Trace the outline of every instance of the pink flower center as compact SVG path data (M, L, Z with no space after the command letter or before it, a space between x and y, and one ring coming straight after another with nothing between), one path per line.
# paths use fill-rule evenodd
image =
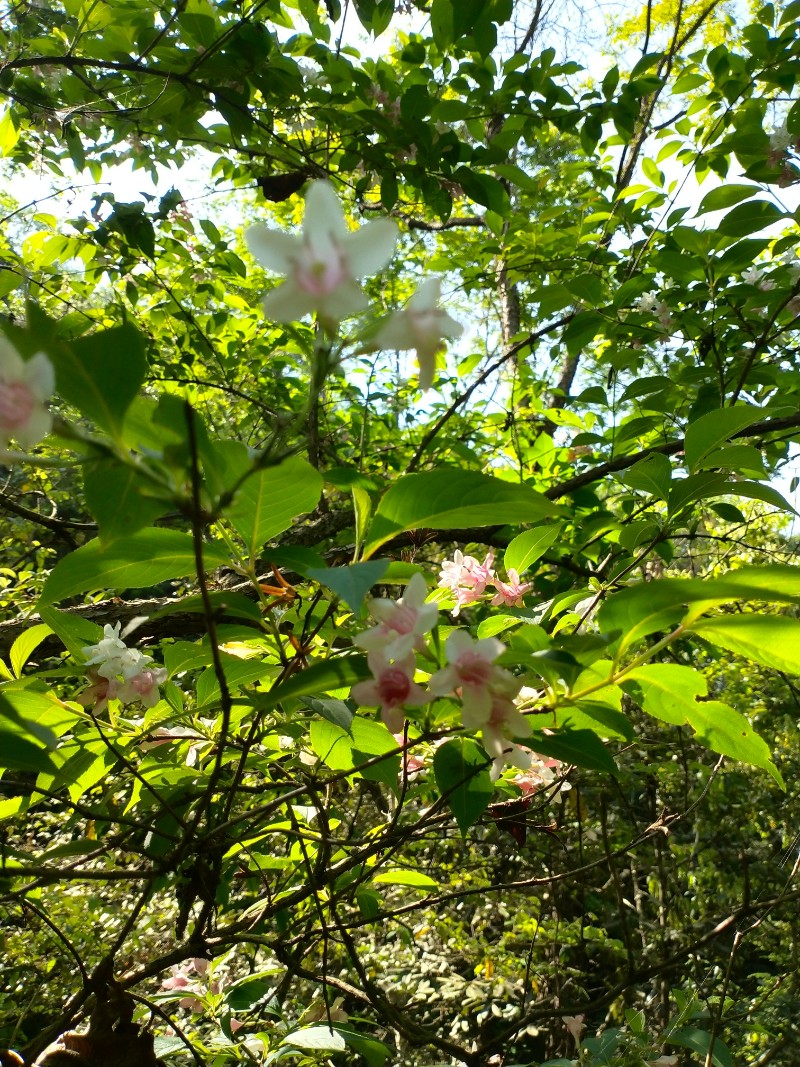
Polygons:
M8 433L16 430L25 424L30 417L34 409L36 401L28 385L20 381L8 383L0 381L0 429Z
M130 679L130 683L135 691L141 695L147 694L154 686L154 680L152 671L144 671Z
M332 249L326 258L320 259L312 248L304 248L303 253L296 263L294 279L299 288L309 295L319 299L331 294L349 277L343 256L338 250Z
M460 682L465 685L480 687L487 685L491 679L494 669L491 662L474 652L466 652L460 657L455 665Z
M411 680L403 670L397 667L389 667L381 673L378 683L378 691L380 695L382 707L397 707L403 705L408 697L411 686Z
M398 603L395 607L394 611L386 626L399 634L406 635L414 631L417 620L418 613L416 609L405 605L401 605Z

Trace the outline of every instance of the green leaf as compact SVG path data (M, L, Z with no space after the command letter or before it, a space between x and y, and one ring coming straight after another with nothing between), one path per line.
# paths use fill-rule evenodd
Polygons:
M391 1054L389 1048L382 1042L374 1038L365 1036L343 1026L337 1026L337 1030L353 1050L365 1061L366 1067L383 1067ZM360 894L356 894L361 905Z
M481 473L453 468L443 468L435 471L402 477L385 493L374 518L364 556L369 557L383 544L399 533L418 528L440 529L531 522L560 513L558 508L543 496L527 486L503 481Z
M657 453L640 461L624 474L620 475L620 481L631 488L642 491L654 496L658 499L666 500L669 495L672 473L672 466L667 456Z
M26 738L0 727L0 768L51 774L56 773L56 769L47 752Z
M48 345L47 351L55 367L59 395L115 438L120 438L125 412L138 393L144 377L146 368L143 338L133 326L127 324L105 331L96 333L70 343Z
M347 1047L344 1039L337 1031L325 1026L313 1026L287 1035L280 1044L315 1051L330 1053L344 1051Z
M84 660L82 648L97 643L103 636L103 628L97 624L76 614L60 611L50 606L39 605L40 618L51 628L53 633L59 638L72 656L80 661Z
M759 567L743 567L725 574L705 579L670 578L634 585L611 596L598 612L597 621L602 632L621 631L623 649L650 633L678 623L686 611L686 606L699 602L710 605L741 600L794 603L800 603L800 568L776 565Z
M566 327L563 334L563 339L569 355L574 356L578 354L590 343L606 324L606 317L597 311L591 310L585 310L578 313Z
M295 518L313 510L319 501L323 485L322 476L304 459L295 455L274 467L263 469L249 477L237 492L234 500L226 515L243 539L251 555L258 555L265 542L290 528Z
M756 200L740 204L732 209L720 222L716 229L719 234L727 236L741 237L762 230L783 218L787 217L774 203L764 200Z
M97 538L59 561L45 582L39 603L45 605L81 593L104 589L122 589L147 587L172 579L186 577L195 573L194 543L191 535L180 531L157 528L150 528L105 545ZM204 548L204 564L209 569L222 565L229 561L228 551L218 543L205 543Z
M308 576L329 588L349 606L354 615L358 615L366 595L373 586L382 579L388 568L390 560L382 559L358 563L336 568L309 568L307 572Z
M84 487L86 502L99 526L101 539L107 543L121 537L125 537L150 524L170 508L170 501L157 499L142 490L149 490L152 495L152 484L140 476L133 467L117 463L88 463L84 470Z
M426 892L437 891L439 887L438 883L432 878L418 871L402 869L382 870L372 878L373 883L396 885L419 889Z
M275 686L268 694L258 697L257 704L258 708L270 708L285 700L305 696L318 696L329 691L344 688L371 677L371 673L365 656L359 655L321 661L313 663L308 667Z
M382 722L357 716L352 721L349 731L325 719L314 719L310 726L310 739L313 750L324 764L334 770L354 771L360 776L370 780L383 782L393 789L397 789L400 761L397 742ZM393 753L365 768L363 764L387 753Z
M720 488L719 492L712 495L726 495L741 496L751 499L761 500L785 511L797 514L791 504L773 487L759 482L737 480L724 483Z
M10 650L9 657L12 670L16 678L19 678L26 663L33 652L53 631L50 626L42 623L30 627L17 637Z
M80 715L50 692L43 692L30 688L22 688L16 689L6 686L0 695L0 715L3 727L17 734L39 742L49 749L55 749L59 738L73 726Z
M731 184L725 184L709 192L702 200L697 212L698 216L707 212L720 210L734 205L751 198L761 191L757 185Z
M259 659L243 659L220 650L220 659L229 691L234 692L244 686L269 676L271 668ZM218 678L214 667L210 666L198 678L196 688L196 701L198 708L218 700L221 691Z
M354 714L343 701L338 699L305 697L301 702L312 711L348 732L350 732Z
M454 41L454 21L452 0L433 0L430 13L431 27L434 41L440 50L445 52Z
M510 203L507 191L501 182L493 176L465 167L458 167L453 174L453 179L457 181L469 198L501 216L507 215L510 209Z
M535 733L528 742L529 746L539 753L579 767L615 774L617 769L613 758L595 730L587 729L562 729L551 735Z
M274 992L274 985L267 982L257 975L250 975L232 984L227 990L225 996L225 1003L232 1013L239 1013L249 1011L269 994Z
M668 1044L689 1049L694 1052L705 1061L707 1057L712 1038L711 1034L698 1028L683 1027L677 1030L671 1030L665 1039ZM714 1039L710 1059L713 1067L735 1067L735 1063L729 1049L720 1039Z
M562 524L547 525L522 532L510 542L504 553L504 565L507 571L512 568L520 575L546 552L558 538L561 532Z
M689 629L712 643L771 668L793 674L800 674L800 621L783 615L764 615L749 613L715 617L701 620L693 624Z
M447 802L455 818L463 837L489 805L494 791L489 770L490 759L479 745L471 739L463 737L450 740L436 750L433 762L434 772L438 789Z
M771 759L769 747L755 732L742 714L722 702L697 699L707 695L706 679L692 668L675 664L648 664L636 668L628 673L623 684L633 681L637 683L642 693L641 701L644 712L670 724L691 726L699 743L718 753L765 770L784 788L783 779Z
M764 418L764 410L741 404L740 406L722 408L709 412L690 424L686 429L684 449L687 467L692 471L698 470L704 458L740 431Z

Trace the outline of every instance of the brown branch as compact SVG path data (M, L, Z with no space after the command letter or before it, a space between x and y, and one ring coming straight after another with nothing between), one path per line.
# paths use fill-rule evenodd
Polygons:
M682 452L685 445L684 437L661 445L655 446L608 461L546 490L544 494L549 500L556 500L568 495L576 490L600 480L609 474L628 469L638 462L655 454L672 455ZM788 429L800 428L800 413L789 416L757 423L732 435L732 439L747 437ZM762 446L770 442L761 442Z

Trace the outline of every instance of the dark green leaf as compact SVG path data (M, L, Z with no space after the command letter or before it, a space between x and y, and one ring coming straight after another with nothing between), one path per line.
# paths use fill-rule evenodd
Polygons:
M352 564L343 567L331 568L308 568L307 573L308 577L321 583L334 592L340 599L344 601L355 615L359 614L365 597L371 588L384 577L390 561L384 559Z
M185 577L195 573L195 556L192 535L180 531L157 528L140 531L130 537L106 545L96 538L59 561L45 583L39 603L45 605L77 594L98 590L118 590L151 586L172 579ZM228 551L217 543L205 543L204 548L204 562L207 570L222 565L229 560Z
M272 707L281 701L302 696L320 696L332 690L344 688L371 677L366 657L358 655L315 662L305 669L280 683L264 696L259 696L257 703L259 707Z
M482 748L472 739L463 737L450 740L436 750L433 762L435 776L438 789L449 805L463 837L485 810L490 802L494 791L489 770L490 760Z
M370 530L369 541L364 553L366 558L398 533L417 528L434 528L463 527L538 521L544 517L559 514L559 509L543 496L526 486L504 481L477 472L443 468L432 472L402 477L386 492L378 508Z

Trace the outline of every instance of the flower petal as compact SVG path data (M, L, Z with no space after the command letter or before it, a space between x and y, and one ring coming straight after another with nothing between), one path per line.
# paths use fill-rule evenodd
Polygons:
M278 273L288 273L292 268L293 261L297 256L302 242L298 237L270 228L262 224L258 224L251 227L247 230L245 236L247 244L252 254L261 264L269 269Z
M55 374L53 366L47 355L42 352L38 352L28 361L25 371L25 376L33 394L41 401L49 399L55 388Z
M289 280L267 293L264 297L262 303L265 315L276 322L292 322L303 318L314 310L315 306L314 298L310 296Z
M50 413L43 407L37 406L31 413L25 423L14 430L12 436L25 448L29 448L41 441L51 430L52 420Z
M378 219L368 223L355 232L349 233L342 243L350 270L358 277L379 271L388 263L395 251L399 232L396 223L390 219Z
M323 233L328 235L339 243L348 237L349 233L339 198L331 184L326 181L315 181L310 185L305 198L305 210L303 226L304 233L313 238L314 233Z

